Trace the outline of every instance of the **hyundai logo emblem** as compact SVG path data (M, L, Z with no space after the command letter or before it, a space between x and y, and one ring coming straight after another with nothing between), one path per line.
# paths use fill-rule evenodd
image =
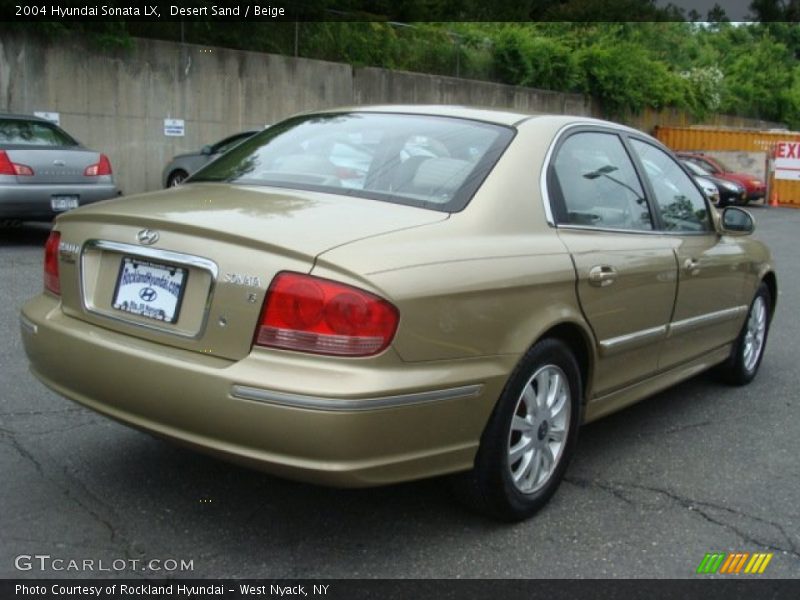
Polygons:
M144 229L139 231L137 235L137 239L141 244L146 245L151 245L158 241L159 237L159 233L157 231L149 229Z
M56 166L65 166L65 162L63 160L57 159L53 161L53 164Z
M157 297L157 292L153 288L149 287L144 287L146 288L141 289L139 293L139 297L146 302L150 302L154 301Z

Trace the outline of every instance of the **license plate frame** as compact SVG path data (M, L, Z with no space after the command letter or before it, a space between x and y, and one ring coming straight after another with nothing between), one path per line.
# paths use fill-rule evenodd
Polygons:
M50 201L51 209L55 212L64 212L78 207L80 203L80 196L76 194L53 194Z
M112 308L124 313L160 323L174 324L178 322L189 275L189 270L182 266L125 255L121 259L111 303ZM161 296L162 302L156 302Z

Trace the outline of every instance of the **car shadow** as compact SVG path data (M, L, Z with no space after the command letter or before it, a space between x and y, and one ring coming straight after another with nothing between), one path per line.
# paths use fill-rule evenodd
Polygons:
M144 488L151 511L163 509L181 517L187 531L205 531L217 529L224 514L225 533L240 540L245 548L251 544L271 544L270 539L292 538L305 532L320 531L352 541L367 536L362 542L371 546L381 539L388 543L400 532L435 536L456 528L487 532L509 526L480 516L461 506L452 494L445 477L373 488L355 489L330 488L295 482L232 464L145 434L131 432L125 439L125 451L120 454L94 453L98 473L118 473L107 493L120 499L114 504L122 511L126 499L141 496ZM570 470L581 471L588 462L640 450L642 439L666 434L697 421L697 399L721 387L709 375L702 375L582 428L576 455ZM562 493L569 493L569 488L562 487Z
M499 523L471 512L455 500L444 478L363 489L338 489L298 483L239 466L127 428L82 409L69 413L68 420L80 419L81 437L70 434L70 422L61 422L62 436L49 431L47 448L57 448L56 465L45 470L59 474L53 480L63 492L27 482L17 491L33 506L47 507L42 518L58 531L71 527L57 512L63 510L49 499L63 493L86 509L84 544L119 556L142 557L167 556L195 559L195 572L172 573L170 577L397 577L399 563L407 577L410 563L421 567L416 577L448 577L464 575L458 560L443 558L461 550L470 555L502 552L522 534L533 540L537 552L549 552L559 545L553 535L566 522L592 523L583 507L597 497L595 486L645 476L649 467L632 464L632 457L658 455L689 436L738 401L709 375L701 375L581 429L576 455L558 492L535 518L518 524ZM474 576L490 576L479 568ZM43 454L29 446L30 454Z
M20 225L8 226L0 223L0 247L7 246L41 246L43 247L49 235L52 225L50 222L25 222Z
M585 425L581 428L575 464L580 465L583 459L603 452L604 447L612 447L621 454L632 449L625 446L636 445L643 439L666 435L694 426L698 423L705 423L705 413L715 401L713 397L724 396L725 385L720 383L712 372L706 372L635 403L607 416Z

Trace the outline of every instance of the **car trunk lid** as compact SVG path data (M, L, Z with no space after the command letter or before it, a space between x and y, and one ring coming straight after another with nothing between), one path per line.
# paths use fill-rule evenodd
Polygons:
M104 327L164 344L235 360L248 355L266 291L275 274L284 270L309 273L318 254L350 241L446 219L448 214L371 200L329 194L211 184L196 184L165 191L117 200L65 213L58 221L61 238L61 282L63 312Z
M100 179L96 176L87 176L85 172L86 168L98 163L100 155L96 152L82 148L59 147L37 148L12 146L4 149L12 163L24 165L32 169L33 175L17 176L17 182L21 184L84 184L95 183Z

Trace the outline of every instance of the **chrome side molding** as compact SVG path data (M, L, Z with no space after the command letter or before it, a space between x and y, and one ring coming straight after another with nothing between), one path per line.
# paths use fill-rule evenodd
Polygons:
M356 399L300 395L240 385L233 385L230 393L233 398L276 405L298 408L328 411L358 411L393 408L447 400L474 397L480 394L483 388L483 384L474 384L465 386L422 392L398 395Z

